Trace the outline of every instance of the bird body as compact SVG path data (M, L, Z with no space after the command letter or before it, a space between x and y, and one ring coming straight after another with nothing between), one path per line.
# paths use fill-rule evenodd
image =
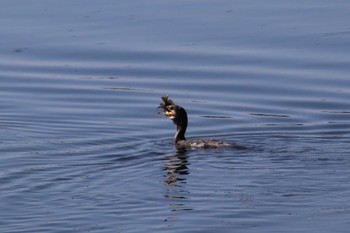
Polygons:
M188 124L188 118L186 110L182 107L178 105L174 104L174 102L165 95L162 99L164 103L161 103L159 107L164 110L160 113L171 119L176 127L176 132L174 138L174 143L176 147L185 148L218 148L222 147L233 146L226 142L213 139L190 140L186 140L185 135Z

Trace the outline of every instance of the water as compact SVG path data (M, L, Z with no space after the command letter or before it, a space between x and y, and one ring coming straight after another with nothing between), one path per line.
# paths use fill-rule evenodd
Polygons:
M0 1L0 109L0 202L0 232L270 232L347 232L350 226L349 142L350 138L350 53L349 39L350 3L346 1L209 1L69 1ZM245 150L220 149L176 151L171 143L175 128L170 121L156 112L162 95L167 95L188 111L190 120L187 138L216 138L249 147Z

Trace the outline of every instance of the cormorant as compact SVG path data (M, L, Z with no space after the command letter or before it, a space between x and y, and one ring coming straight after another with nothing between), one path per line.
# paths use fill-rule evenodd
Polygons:
M162 114L172 120L176 127L176 132L174 138L174 143L176 147L185 148L213 148L226 147L230 146L233 147L235 146L226 142L213 139L193 140L186 140L185 135L188 124L188 119L186 110L182 107L178 105L174 104L174 102L166 96L161 97L163 101L158 108L162 108L164 110L158 114Z

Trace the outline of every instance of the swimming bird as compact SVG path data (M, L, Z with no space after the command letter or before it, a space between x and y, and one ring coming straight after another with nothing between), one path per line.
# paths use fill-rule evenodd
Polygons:
M162 114L171 119L176 127L176 132L174 138L174 143L176 147L181 148L213 148L228 147L228 146L232 147L235 145L226 142L213 139L190 140L186 140L185 134L188 124L188 118L186 110L182 107L176 104L167 96L161 97L163 101L158 108L162 108L164 110L158 114Z

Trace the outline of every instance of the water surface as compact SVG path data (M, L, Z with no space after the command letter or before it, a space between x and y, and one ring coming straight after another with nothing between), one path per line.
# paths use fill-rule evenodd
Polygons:
M349 17L350 4L346 1L305 1L301 2L261 1L149 1L141 3L134 1L36 1L32 2L4 1L0 2L0 60L0 183L0 228L2 232L276 232L347 232L350 226L350 197L348 145L350 141L350 74ZM188 138L216 138L250 148L246 150L221 149L176 151L172 143L174 125L156 111L162 95L168 95L189 112Z

